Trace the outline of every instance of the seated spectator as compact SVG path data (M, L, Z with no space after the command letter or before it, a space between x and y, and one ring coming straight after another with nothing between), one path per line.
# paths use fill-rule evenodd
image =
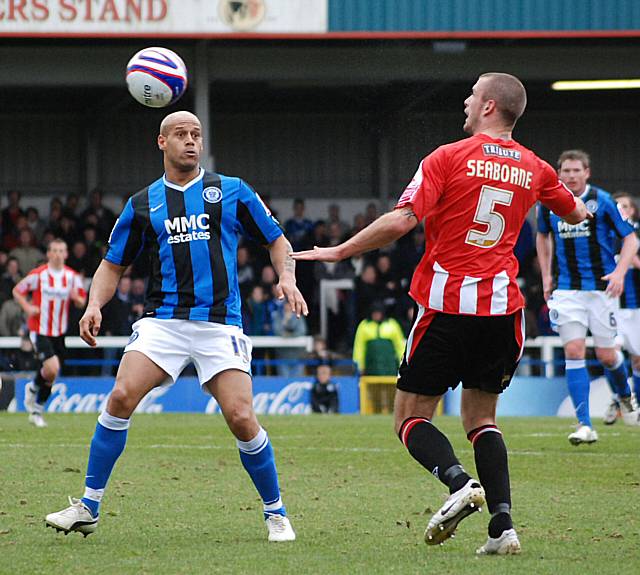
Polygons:
M327 247L329 244L329 239L327 233L327 227L325 221L319 220L313 225L312 237L309 243L314 246L323 247Z
M93 273L89 273L88 259L87 254L87 248L85 244L82 240L76 240L71 246L71 251L66 263L70 267L79 273L86 277L91 277L95 271L93 269Z
M304 316L297 317L293 311L289 302L285 300L280 312L274 313L273 318L272 330L274 335L282 337L297 337L307 335L307 328L306 321ZM300 351L295 348L282 347L276 350L276 359L285 361L277 367L279 375L287 377L298 377L303 375L304 366L300 359Z
M24 212L20 206L21 194L15 190L11 190L7 192L8 206L1 211L0 218L0 228L2 231L2 243L6 245L6 239L11 236L17 237L18 231L17 223L20 216L24 216Z
M87 275L92 277L97 269L104 255L102 250L104 243L97 236L97 230L95 226L91 225L86 225L82 231L82 238L87 248Z
M73 193L69 193L66 198L65 204L63 208L63 214L77 222L79 219L79 215L78 211L79 205L79 198L77 194Z
M330 366L326 364L317 365L316 372L316 376L311 391L311 408L313 413L338 413L339 410L338 389L336 385L331 379L332 371Z
M332 203L327 207L328 212L328 216L326 221L327 225L336 224L339 228L341 237L345 237L349 231L349 227L347 223L341 219L340 214L340 206L336 203Z
M23 310L16 301L12 299L8 299L0 306L0 337L14 337L22 335L25 321Z
M376 266L369 264L363 266L362 274L356 278L354 288L356 299L356 321L360 323L370 312L371 307L374 301L378 299L378 283Z
M362 320L357 328L353 347L353 359L357 364L360 372L366 375L396 375L405 349L405 341L401 326L394 318L385 318L385 305L381 302L376 302L371 306L370 318Z
M41 243L46 228L44 222L39 216L38 210L34 207L27 207L26 214L27 224L33 233L37 244Z
M237 253L237 264L238 282L242 301L247 298L249 294L254 281L254 271L251 264L249 250L244 246L239 246Z
M365 226L367 226L378 218L378 208L376 202L371 202L366 205L365 212L364 218L365 220Z
M9 299L13 299L12 291L16 284L22 279L23 275L21 273L18 260L14 257L9 257L6 263L5 270L0 277L0 303L1 303Z
M265 294L270 298L272 291L272 287L278 283L276 274L274 269L272 265L268 265L262 268L260 276L260 283L263 288Z
M293 203L293 217L289 219L285 222L285 230L287 238L296 252L306 248L306 240L311 236L313 229L313 225L311 221L305 217L305 204L304 199L296 198Z
M70 247L79 237L79 233L76 225L76 221L67 215L63 214L60 219L59 224L59 235Z
M395 274L392 268L391 259L388 254L380 254L377 259L376 263L378 283L378 299L382 300L388 312L391 313L395 310L400 294L400 283Z
M28 228L20 230L19 241L19 246L15 248L10 252L10 256L15 257L18 261L20 270L23 275L27 274L33 269L45 261L44 253L35 246L35 240L32 231Z
M52 232L55 237L58 237L60 233L60 221L62 217L63 213L63 206L61 200L57 197L55 197L50 200L49 217L48 222L46 222L46 228Z
M341 356L328 348L326 339L319 335L313 336L313 344L312 351L308 353L306 357L307 373L310 375L316 373L316 367L323 363L328 364L340 358Z
M103 308L102 313L103 319L101 328L105 336L106 335L116 336L131 335L131 327L134 322L134 315L130 299L132 282L130 276L124 275L120 278L114 297Z
M248 335L271 335L270 319L268 316L268 312L264 290L261 285L255 285L252 290L250 296L246 301L243 311L243 330Z
M366 220L364 214L358 212L354 217L352 227L350 231L350 235L353 236L366 227Z
M143 278L137 277L139 278L133 278L131 282L130 298L133 316L133 320L136 321L142 317L144 310L144 305L146 289L146 284Z
M102 192L98 189L94 189L90 195L89 205L82 214L81 219L83 222L88 222L89 217L95 218L91 221L96 226L97 238L102 242L106 242L110 234L116 219L115 213L103 204Z
M8 253L5 249L1 248L0 249L0 273L4 273L5 269L6 271L6 266L8 258Z

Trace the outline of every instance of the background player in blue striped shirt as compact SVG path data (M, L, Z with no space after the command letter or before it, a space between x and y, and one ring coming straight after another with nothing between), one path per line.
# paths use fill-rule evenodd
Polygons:
M279 297L288 299L296 315L307 314L307 306L295 283L295 263L290 256L291 247L278 224L257 194L241 179L204 171L199 162L204 143L199 118L188 112L174 112L162 121L157 142L164 159L165 175L130 198L113 228L107 253L93 279L87 309L80 323L80 336L93 347L101 324L101 309L112 297L122 273L141 253L149 257L151 270L143 318L135 323L105 411L100 414L90 449L84 496L79 500L70 498L70 507L46 516L46 524L64 532L79 531L86 536L97 528L101 498L116 461L124 449L131 415L142 398L153 388L175 380L190 362L194 362L202 388L214 396L236 440L242 463L262 498L269 541L286 541L296 539L281 499L273 450L266 432L259 424L253 409L250 371L251 342L242 332L236 257L239 235L243 234L266 246L279 279Z
M620 309L618 315L618 328L619 334L622 338L623 346L628 352L631 358L634 393L637 407L637 400L640 395L640 254L635 254L630 267L625 276L624 291L620 298ZM640 236L640 212L633 198L627 193L620 192L613 195L622 215L634 228L637 236ZM634 421L628 413L624 413L614 389L614 397L606 412L603 420L606 425L616 423L619 412L623 413L623 419L632 424L640 425L640 415Z
M585 339L589 328L593 337L596 356L603 366L611 387L616 391L625 410L633 412L632 400L622 353L616 348L615 343L619 297L623 291L625 274L637 249L638 243L631 225L623 220L612 197L602 190L589 184L590 170L590 157L580 149L562 152L558 161L559 178L574 194L582 199L593 217L576 225L567 224L543 206L538 207L538 232L536 241L545 297L548 301L552 326L559 333L564 347L568 388L580 426L569 437L571 444L592 443L598 439L597 432L593 429L589 412L589 398L590 380L585 361ZM623 240L617 265L615 260L615 235Z

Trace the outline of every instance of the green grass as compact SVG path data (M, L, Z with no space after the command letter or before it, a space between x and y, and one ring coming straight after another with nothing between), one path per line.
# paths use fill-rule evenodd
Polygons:
M422 534L431 512L439 507L446 495L444 487L414 462L393 434L390 416L277 416L261 418L275 446L284 499L299 539L292 544L267 544L259 500L240 463L233 439L220 416L184 415L139 415L134 418L126 450L117 465L105 498L98 531L86 539L76 533L65 536L43 526L43 515L66 506L66 494L81 495L89 441L97 418L93 415L49 415L49 428L41 431L28 425L24 414L0 414L0 574L54 573L147 574L248 573L324 573L545 574L640 573L640 429L618 425L599 429L602 438L595 446L571 447L565 437L571 430L568 420L550 418L501 420L510 453L514 516L523 547L520 557L475 558L474 549L485 541L488 513L474 514L460 526L457 537L440 547L426 547ZM456 418L439 418L439 425L450 437L466 469L473 469L473 455Z

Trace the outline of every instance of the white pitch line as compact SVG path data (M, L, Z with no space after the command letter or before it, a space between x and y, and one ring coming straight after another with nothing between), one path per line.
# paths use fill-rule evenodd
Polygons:
M401 451L401 448L342 447L296 446L288 446L283 449L292 450L317 451L344 453L393 453ZM232 445L202 445L180 444L133 445L126 446L128 450L134 449L173 450L231 450L236 451L236 447ZM16 443L0 442L0 447L19 448L33 448L45 446L51 448L79 448L86 449L89 444L51 443ZM611 458L637 458L637 454L625 453L593 452L575 450L573 454L582 457ZM560 455L566 456L571 452L549 451L509 450L509 455L515 456L556 457ZM458 449L457 453L472 454L474 450L468 449Z

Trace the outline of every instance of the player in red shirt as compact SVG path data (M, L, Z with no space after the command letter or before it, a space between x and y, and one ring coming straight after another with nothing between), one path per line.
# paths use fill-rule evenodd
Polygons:
M430 521L424 536L428 544L441 543L453 534L459 522L487 502L491 515L488 542L476 551L480 554L512 554L520 552L520 544L511 519L511 503L507 451L495 418L498 396L509 384L521 356L524 334L523 313L524 301L516 283L518 264L512 250L528 210L539 200L572 225L589 216L584 204L560 183L552 167L512 139L512 129L526 107L526 91L518 79L505 73L481 74L463 108L467 117L463 128L472 137L440 147L423 159L415 176L402 195L396 207L341 245L293 254L296 260L338 261L394 242L425 219L426 251L413 276L410 294L419 306L417 316L408 338L405 356L399 372L395 405L395 430L413 458L450 488L450 497ZM463 382L461 409L463 427L473 446L479 482L469 476L461 466L448 439L431 422L441 395Z
M29 421L38 427L46 427L46 423L42 415L45 403L51 394L53 384L59 372L64 355L64 338L67 328L70 302L73 302L76 307L83 308L86 302L86 295L81 276L72 269L64 265L68 254L66 242L60 239L53 239L47 249L47 263L34 269L13 288L13 297L22 308L27 316L31 340L39 363L36 370L34 381L26 384L24 405L29 413Z

